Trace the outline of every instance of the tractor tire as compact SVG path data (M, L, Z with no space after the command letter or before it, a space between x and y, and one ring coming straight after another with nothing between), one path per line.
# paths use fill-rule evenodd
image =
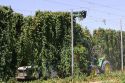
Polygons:
M110 62L106 60L106 61L103 62L101 69L102 73L109 74L107 73L111 73L111 67Z
M99 70L97 66L93 65L92 66L90 75L95 76L98 74L99 74Z

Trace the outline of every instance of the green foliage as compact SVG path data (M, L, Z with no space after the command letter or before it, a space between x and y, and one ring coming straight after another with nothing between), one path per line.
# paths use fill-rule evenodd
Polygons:
M73 72L77 75L78 74L82 74L80 73L84 74L82 72L87 68L87 64L88 62L87 57L88 53L86 48L84 47L82 46L84 45L78 45L74 47L74 60L75 64L74 62L75 68L74 67L75 72Z
M4 80L6 80L10 78L11 77L15 77L16 71L16 69L20 66L32 65L32 67L37 67L41 68L43 78L50 76L51 76L51 72L52 70L56 71L59 77L63 77L70 76L71 74L71 26L70 22L71 20L70 13L68 12L45 12L37 11L35 15L33 16L24 17L23 15L16 13L14 13L12 9L9 7L4 6L0 6L0 57L0 78ZM90 34L87 29L82 29L80 25L76 24L74 28L74 42L75 50L74 48L75 56L75 57L79 57L79 62L78 60L74 63L76 64L75 68L77 69L76 74L83 72L79 69L85 67L88 60L90 45L91 42L90 37L91 39Z
M69 12L45 12L37 11L35 15L33 16L24 17L22 14L14 13L12 9L9 7L4 6L0 6L0 80L5 80L5 81L12 77L15 77L16 71L16 70L19 66L23 66L30 65L33 67L38 67L41 69L42 73L42 77L45 78L51 77L52 70L57 72L58 77L67 77L71 75L71 27L70 21L71 21ZM110 61L113 69L120 68L120 31L117 31L109 29L103 29L99 28L99 29L94 31L93 35L92 37L89 31L86 27L84 28L80 25L76 23L75 22L74 29L74 74L79 76L82 75L86 68L91 58L92 52L92 47L95 45L100 45L103 49L107 59ZM125 40L125 34L123 31L123 43ZM64 80L64 83L72 81L68 78L66 82ZM11 78L13 79L8 80L11 82L11 81L15 82L15 79ZM103 75L102 78L100 79L103 79ZM55 80L52 81L55 82ZM125 45L124 48L125 50Z
M105 29L99 28L99 29L94 31L93 38L93 39L95 45L100 45L102 48L104 52L102 53L105 54L107 59L109 60L111 64L113 69L116 70L116 69L120 69L121 65L121 61L120 58L121 60L120 51L120 39L121 41L120 36L120 31L117 31L109 29ZM124 41L125 34L123 31L123 43Z
M16 56L17 58L16 47L16 38L17 40L16 33L17 33L16 31L17 25L16 27L17 22L15 22L15 14L14 14L12 9L9 7L4 6L0 6L0 16L1 14L0 21L0 60L1 58L0 63L0 74L1 78L6 79L7 79L11 76L15 76L15 71L17 63L16 58L17 60ZM21 26L22 25L19 25L19 29ZM17 21L20 19L16 19ZM19 14L17 17L20 16Z

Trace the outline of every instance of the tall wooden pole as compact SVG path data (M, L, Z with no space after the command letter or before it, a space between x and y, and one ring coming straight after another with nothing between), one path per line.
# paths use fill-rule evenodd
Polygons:
M71 10L71 49L72 61L71 65L72 67L72 76L73 78L74 66L74 55L73 48L74 50L73 46L74 42L73 41L74 37L73 39L73 10Z
M120 24L121 32L121 71L125 70L124 69L123 66L124 68L123 59L123 41L122 28L122 20L120 20Z

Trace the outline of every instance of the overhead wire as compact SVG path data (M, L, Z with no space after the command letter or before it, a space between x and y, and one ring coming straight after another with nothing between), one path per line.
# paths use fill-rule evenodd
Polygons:
M97 3L86 0L82 0L80 0L85 2L83 3L93 4L91 5L99 6L112 9L115 10L123 12L124 11L118 8L115 8L108 5L104 4Z
M56 4L60 3L58 4L63 4L63 5L71 7L72 6L76 8L69 8L65 10L74 10L82 7L83 8L84 7L85 10L85 7L88 11L89 9L89 8L85 6L80 6L79 5L66 3L55 0L52 0L52 3L58 3ZM47 3L49 0L46 0ZM49 3L50 3L50 2L49 1Z
M125 18L125 16L118 14L105 11L94 8L85 7L86 6L82 7L84 6L80 6L76 8L73 8L73 10L78 9L85 9L85 8L89 11L92 10L90 11L98 10L94 12L96 12L103 13L104 15L104 13L108 15L112 15L120 17ZM120 11L120 9L117 9L106 5L100 4L99 4L85 0L84 1L90 4L98 5L99 6L109 8ZM52 1L58 3L65 5L73 6L77 6L79 5L69 4L55 0ZM70 7L70 9L71 9L71 8ZM122 10L122 12L123 12L123 11Z
M107 11L99 10L99 9L95 9L95 8L89 8L84 6L81 6L76 8L69 8L75 10L75 9L87 9L89 11L91 10L91 11L98 10L98 11L95 11L95 12L105 13L110 15L121 16L122 18L124 16L118 15L118 14L110 13L110 12L106 12ZM59 1L55 1L55 0L53 0L53 3L59 3L65 5L65 6L75 6L75 7L79 5L74 5L74 4L67 4L67 3L59 2ZM28 11L28 12L34 12L32 10L24 10L24 9L22 10L21 9L15 9L20 11L26 11L27 12ZM46 0L47 1L47 0ZM49 0L48 1L49 1ZM90 2L89 2L90 3ZM69 10L69 9L68 9ZM93 9L94 9L94 10Z
M121 18L125 18L125 16L118 14L105 11L94 8L91 8L91 10L89 8L89 11L91 11L97 12L109 15L117 16ZM81 9L85 7L80 7Z
M74 11L75 9L85 9L86 8L88 11L94 11L94 10L98 10L94 12L104 13L103 14L105 13L105 14L107 14L107 15L114 15L114 16L117 16L121 18L125 18L125 16L119 14L109 12L101 10L95 8L89 8L84 6L84 7L82 6L73 9ZM97 17L95 18L92 17L92 16L86 16L89 17L92 20L96 22L100 22L106 25L106 23L105 22L108 20L109 21L110 20L110 21L114 21L114 19L105 19L105 18L101 18L101 19L100 18L97 20ZM114 10L122 11L123 12L122 10L105 5L102 4L97 4L93 2L88 2L90 4L91 3L91 4L97 5L101 7L106 7L106 8L109 8ZM70 6L78 6L73 4L67 4L67 3L59 2L59 1L56 1L58 3L62 4L62 3L66 5L70 5ZM120 19L116 19L116 21ZM106 21L104 22L104 21ZM80 24L81 24L81 23Z
M101 13L105 14L104 13L108 15L112 15L117 16L121 18L125 18L125 16L124 16L117 14L105 11L94 8L90 8L85 6L83 7L84 6L73 5L75 4L70 4L62 2L56 0L52 0L53 3L61 4L67 6L76 6L74 7L79 6L76 8L71 8L66 11L73 9L73 10L78 9L87 9L87 11L93 11ZM16 9L14 10L22 11L29 12L33 13L35 11L30 10L26 10ZM96 3L85 0L84 1L90 4L95 4L98 5ZM100 6L108 7L113 9L115 9L106 5L101 5L103 4L99 5ZM50 0L46 0L46 2L48 1ZM115 10L117 10L116 8ZM103 19L104 19L104 18L103 17Z
M118 16L120 18L116 19L113 19L101 18L94 17L90 16L86 16L88 17L92 20L96 22L98 22L102 23L106 25L107 21L109 22L110 20L110 22L115 21L119 20L121 18L125 18L125 16L120 15L115 13L112 13L105 11L94 8L90 8L83 6L85 7L82 6L78 7L72 10L79 9L87 9L87 11L93 11L101 13L105 14L104 13L108 15ZM62 4L63 3L63 5L76 6L78 5L70 4L66 3L57 1L57 0L56 1L54 0L54 2ZM100 5L98 6L103 6L108 8L108 6L104 5ZM118 9L113 9L116 10ZM95 2L94 4L96 4ZM92 1L92 3L93 3L93 2ZM110 8L111 8L111 7L110 6ZM97 21L97 19L98 19L98 20ZM113 22L113 23L114 23L115 22Z
M82 0L85 2L83 3L88 3L88 4L97 6L102 7L108 8L122 12L124 12L124 11L118 8L116 8L103 4L101 4L89 1L85 0ZM93 8L91 9L97 10L99 10L95 12L99 12L104 13L111 15L122 17L124 17L125 19L125 16L123 15L118 14L105 11Z
M59 4L57 3L65 5L66 7L66 5L71 6L75 6L77 8L70 8L66 11L73 9L71 10L82 9L89 11L87 12L92 11L105 14L110 15L116 16L120 18L125 18L125 16L123 15L118 14L105 11L94 8L90 8L85 6L84 7L79 5L70 4L59 1L55 0L46 0L49 1L54 1L52 2ZM88 1L90 2L89 3L93 4L92 3L97 5L99 5L93 2ZM109 8L106 5L100 5L98 6L102 6ZM112 8L113 10L113 7L112 7L109 6L109 7L110 8ZM114 10L118 10L119 9L115 9L115 7ZM85 1L86 1L87 0L85 0Z

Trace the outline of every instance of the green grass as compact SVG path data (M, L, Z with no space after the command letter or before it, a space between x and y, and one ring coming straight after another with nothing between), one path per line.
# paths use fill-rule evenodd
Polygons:
M73 81L71 77L66 77L65 79L57 78L50 79L46 80L42 80L41 78L41 80L37 80L24 82L22 83L90 83L94 82L99 83L125 83L125 72L121 72L117 71L118 72L114 72L109 74L100 74L96 76L90 76L86 77L85 75L79 76L75 76L73 79ZM11 79L6 83L21 83L23 82L18 82L13 78Z

